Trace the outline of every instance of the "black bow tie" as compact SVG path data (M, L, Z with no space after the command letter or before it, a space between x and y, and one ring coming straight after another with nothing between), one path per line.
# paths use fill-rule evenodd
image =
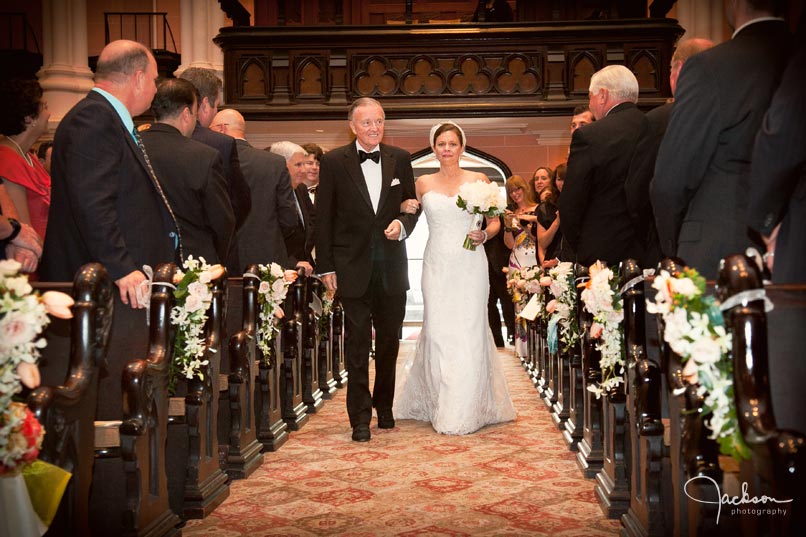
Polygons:
M375 151L370 153L368 153L362 150L358 151L360 163L362 163L369 159L373 160L375 163L379 163L380 159L380 155L379 151Z
M317 190L317 186L313 186L308 188L308 193L313 194L315 194Z

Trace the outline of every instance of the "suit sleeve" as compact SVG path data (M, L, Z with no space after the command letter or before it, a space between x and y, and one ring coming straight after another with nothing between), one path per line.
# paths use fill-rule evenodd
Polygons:
M574 132L568 161L566 179L559 200L560 215L561 219L560 224L563 236L575 251L577 250L582 223L588 204L588 194L594 170L593 147L582 131L578 129Z
M283 238L287 238L295 231L298 226L298 218L294 201L293 194L290 184L291 180L286 166L283 163L282 168L278 167L279 177L276 188L277 211L278 219Z
M752 160L752 170L748 211L748 224L754 229L768 236L783 217L806 166L806 98L806 82L803 76L803 69L806 65L806 48L802 47L790 63L767 112L756 140Z
M240 228L249 213L251 209L251 195L250 190L241 170L235 139L232 139L232 143L229 160L226 172L226 176L231 204L235 219L236 229Z
M676 252L678 235L690 201L702 183L712 157L716 151L720 130L718 114L720 98L712 67L699 56L694 56L685 63L680 76L669 124L659 149L654 171L654 177L650 185L650 195L662 250L666 253Z
M632 222L640 229L644 229L648 223L648 219L652 217L651 204L649 198L649 185L654 173L655 162L662 133L658 133L657 129L653 129L645 117L643 124L642 132L632 157L627 178L624 185L627 207Z
M402 200L416 199L415 186L410 154L406 152L402 152L403 154L399 157L398 166L397 166L402 189ZM405 229L407 238L412 233L419 217L420 211L414 214L404 213L400 213L397 219L401 221Z
M334 170L333 155L326 154L322 160L320 170L320 181L317 191L316 199L317 221L315 228L315 244L317 260L317 272L322 274L336 271L333 253L333 220L335 216L335 203L336 199Z
M235 227L235 219L226 185L226 181L223 174L223 162L217 151L215 157L208 168L208 177L203 199L204 211L214 238L214 245L220 261L226 260Z

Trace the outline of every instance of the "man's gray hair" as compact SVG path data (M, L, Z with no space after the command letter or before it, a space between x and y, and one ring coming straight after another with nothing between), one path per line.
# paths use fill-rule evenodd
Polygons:
M355 109L364 106L375 105L379 107L383 110L381 103L375 99L368 97L361 97L353 102L350 107L348 111L348 120L351 121L352 120ZM384 116L385 118L385 111Z
M291 159L295 154L299 153L306 155L306 151L299 145L289 141L280 141L272 144L270 148L270 152L282 156L287 161Z
M606 89L613 100L619 102L637 102L639 93L639 89L638 82L633 72L623 65L610 65L598 71L592 75L590 83L589 90L592 94L597 94L602 88Z

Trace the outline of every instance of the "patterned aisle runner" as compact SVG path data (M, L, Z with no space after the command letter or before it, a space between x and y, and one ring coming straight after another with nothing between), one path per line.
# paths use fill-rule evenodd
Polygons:
M345 408L345 390L340 390L300 431L292 433L289 440L277 453L265 453L265 462L249 479L232 482L231 496L204 520L188 522L182 533L186 536L310 536L333 535L360 537L407 536L579 536L616 535L620 526L618 521L605 519L594 498L594 482L583 478L546 409L511 349L499 352L518 414L517 421L485 427L474 435L450 436L436 434L427 422L398 421L394 430L379 430L373 417L370 443L353 443ZM413 351L414 342L402 342L399 364Z

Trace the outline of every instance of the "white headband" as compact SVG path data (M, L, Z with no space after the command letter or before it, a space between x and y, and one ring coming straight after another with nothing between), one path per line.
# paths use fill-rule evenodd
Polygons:
M435 145L435 134L438 129L444 125L448 124L453 126L461 133L462 143L462 147L465 147L467 143L467 139L465 134L463 130L460 126L455 123L451 121L447 121L435 124L431 129L429 137L430 142L430 146L433 148Z

